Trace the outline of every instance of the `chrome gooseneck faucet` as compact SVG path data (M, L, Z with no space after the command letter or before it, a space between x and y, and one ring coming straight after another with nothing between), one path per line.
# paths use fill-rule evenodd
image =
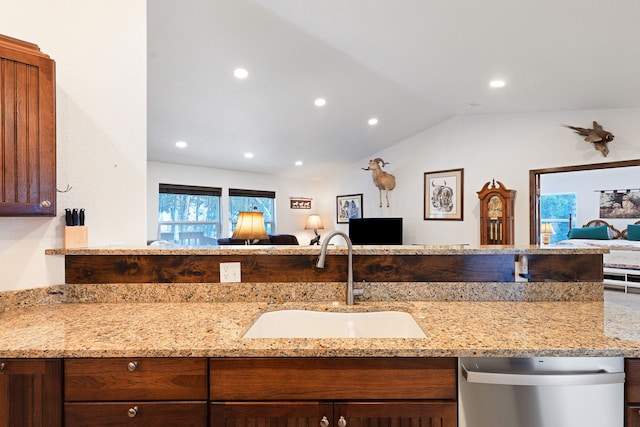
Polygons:
M316 265L317 268L324 268L329 241L335 236L338 235L342 236L347 244L348 250L348 269L347 290L346 305L354 305L354 295L363 295L363 289L354 290L353 275L353 260L352 262L353 254L352 243L347 234L339 231L335 231L326 236L321 246L320 253Z

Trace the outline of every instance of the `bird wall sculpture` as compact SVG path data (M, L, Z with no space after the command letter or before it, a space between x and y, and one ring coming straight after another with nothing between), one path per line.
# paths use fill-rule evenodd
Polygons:
M595 121L593 121L593 129L577 127L566 125L561 125L574 130L578 134L585 137L585 141L593 143L596 150L600 151L603 156L605 157L609 154L608 143L614 140L614 135L610 132L604 130L602 126Z

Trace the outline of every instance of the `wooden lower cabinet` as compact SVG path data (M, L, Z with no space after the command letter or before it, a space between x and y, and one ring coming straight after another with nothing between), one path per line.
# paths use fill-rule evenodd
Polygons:
M94 427L117 426L192 427L206 427L207 407L206 402L175 402L171 401L161 402L142 402L111 402L89 403L65 403L65 425L70 426Z
M456 358L252 358L210 359L210 427L353 427L457 427Z
M419 426L442 427L457 427L457 402L442 402L430 401L408 402L347 402L335 404L334 416L338 421L337 427L412 427ZM340 426L340 416L347 422L344 426Z
M413 427L417 426L432 427L457 427L456 402L401 401L359 402L292 402L212 402L210 427L288 427L293 425L297 427Z
M7 427L58 427L62 425L62 361L58 359L0 359L0 426Z
M320 421L324 418L331 419L333 415L333 404L323 402L306 402L289 401L285 402L212 402L210 416L210 427L288 427L292 425L299 427L321 427Z
M114 358L101 359L65 359L64 388L65 397L64 410L65 427L105 427L128 426L179 427L206 427L208 418L207 361L203 358L142 358L136 359Z
M640 427L640 405L631 405L627 404L625 409L625 413L626 421L625 423L626 427Z
M640 359L625 359L625 373L626 377L625 384L625 427L640 427Z

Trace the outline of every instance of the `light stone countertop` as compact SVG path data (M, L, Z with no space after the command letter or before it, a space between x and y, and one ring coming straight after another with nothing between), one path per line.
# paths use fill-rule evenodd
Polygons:
M320 246L258 245L235 245L192 247L184 247L174 244L156 245L140 247L118 247L62 249L48 249L44 252L48 255L318 255L320 251ZM560 255L575 254L600 254L609 253L609 249L592 247L526 245L522 246L501 246L497 245L483 246L457 245L401 245L395 246L353 245L353 253L357 255L468 255L483 254L487 255L504 254L556 254ZM343 245L329 245L328 254L347 254L347 247Z
M640 357L640 296L608 291L604 302L365 302L350 308L338 303L294 302L272 305L257 302L181 303L62 303L7 310L0 314L0 358L105 357L407 357L484 356L614 356ZM326 311L345 311L402 310L412 314L428 337L419 339L243 339L243 334L264 310L307 309Z

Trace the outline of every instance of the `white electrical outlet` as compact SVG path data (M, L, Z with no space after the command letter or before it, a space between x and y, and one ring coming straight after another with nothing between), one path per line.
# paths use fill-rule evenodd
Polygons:
M222 283L241 282L241 262L229 262L227 263L220 263L220 282Z

